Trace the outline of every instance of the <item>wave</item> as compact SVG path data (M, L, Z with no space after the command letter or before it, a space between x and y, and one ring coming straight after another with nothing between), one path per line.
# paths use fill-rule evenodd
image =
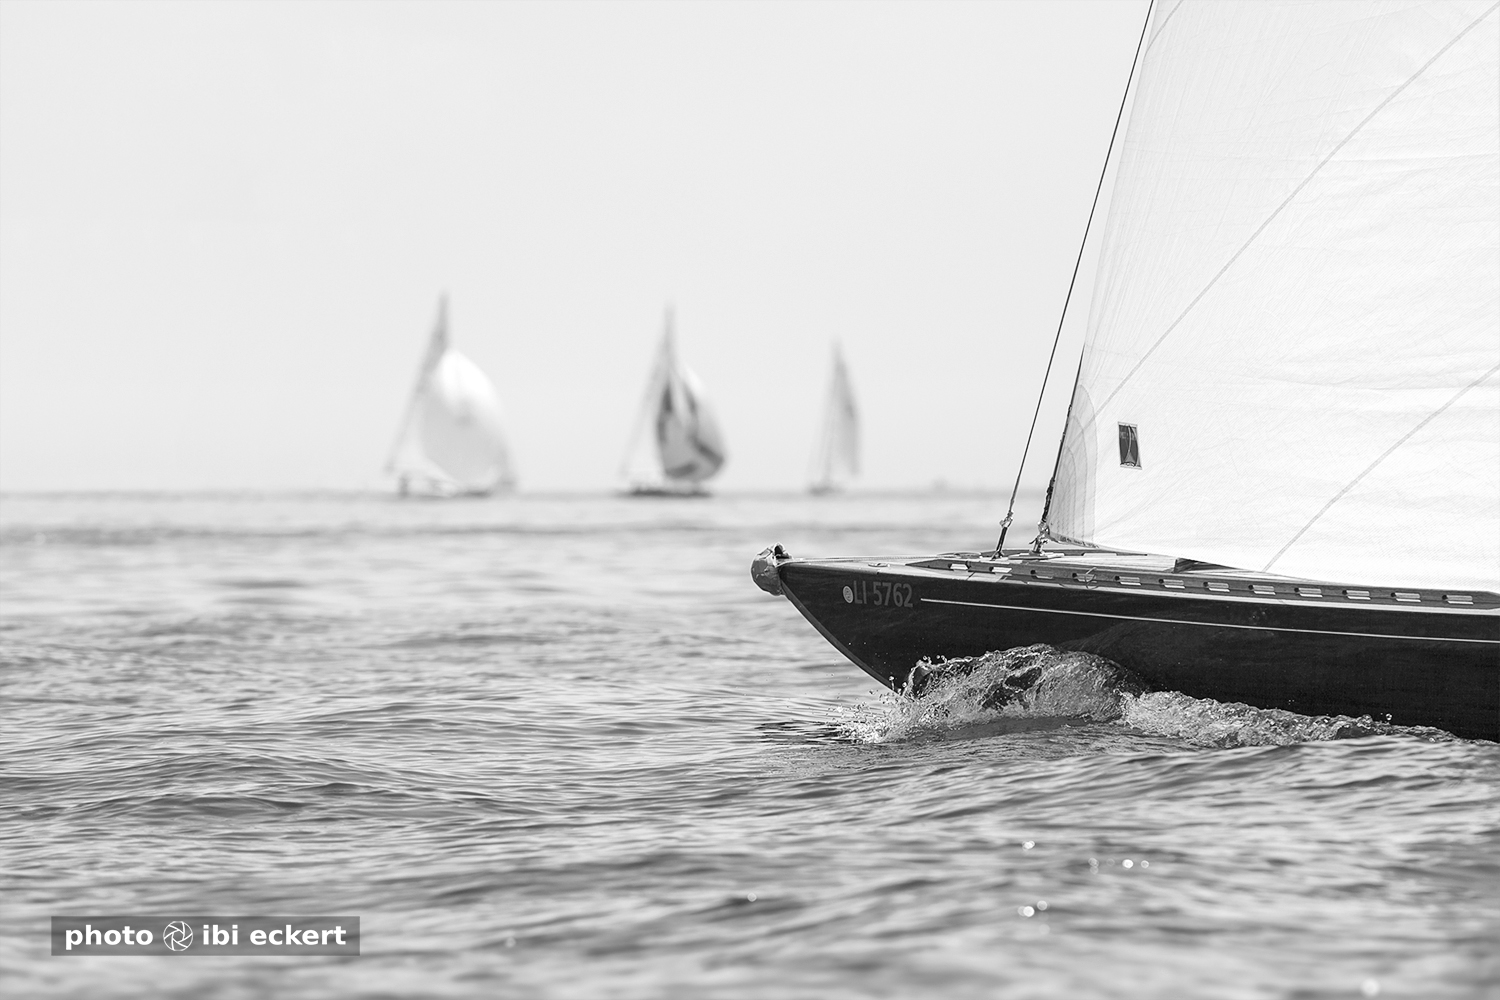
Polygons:
M1209 747L1276 746L1308 742L1399 735L1435 742L1461 742L1458 736L1430 727L1402 726L1365 716L1307 716L1285 710L1259 708L1241 703L1223 703L1210 699L1199 699L1175 692L1150 692L1126 700L1120 723L1146 733L1179 738L1194 745Z
M1178 692L1152 692L1133 672L1105 658L1039 644L971 657L919 662L903 691L885 693L879 703L842 710L835 724L847 740L865 743L886 743L941 734L982 735L1063 725L1107 724L1204 747L1270 746L1381 735L1403 735L1431 741L1457 741L1451 734L1427 727L1405 727L1367 717L1307 716L1288 711L1192 697Z

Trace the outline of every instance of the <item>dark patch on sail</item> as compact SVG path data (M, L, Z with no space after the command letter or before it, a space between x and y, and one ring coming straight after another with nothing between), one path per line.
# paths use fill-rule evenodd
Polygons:
M661 401L657 409L655 428L658 444L664 444L667 437L667 428L674 410L670 381L663 389Z
M691 418L688 440L702 460L716 468L723 463L724 457L712 444L704 440L700 435L701 420L697 398L688 393L687 401Z
M664 465L663 472L669 480L711 475L725 461L721 451L700 435L700 409L697 399L689 392L681 392L682 414L678 415L676 394L670 381L662 390L661 402L657 410L655 427L658 444L663 453ZM694 454L682 462L672 465L665 465L665 450L668 444L669 430L674 420L683 428L682 441L691 448Z
M1122 467L1142 469L1139 448L1137 426L1131 424L1119 423L1119 443L1120 463Z

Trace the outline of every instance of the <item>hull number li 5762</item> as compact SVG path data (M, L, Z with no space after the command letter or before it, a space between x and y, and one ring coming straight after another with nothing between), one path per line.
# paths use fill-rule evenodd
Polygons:
M908 584L881 581L859 580L843 587L843 597L847 604L868 604L876 606L911 607L914 605L913 588Z

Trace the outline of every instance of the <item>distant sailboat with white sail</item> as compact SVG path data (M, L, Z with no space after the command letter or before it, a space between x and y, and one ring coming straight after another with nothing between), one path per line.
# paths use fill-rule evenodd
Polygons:
M832 372L825 401L823 417L813 456L810 492L819 495L842 490L859 472L859 418L848 371L839 344L834 344Z
M622 473L633 496L702 496L707 494L702 484L720 471L727 455L719 426L699 378L680 360L677 350L671 309L667 310L664 335L647 384L643 403L629 440ZM643 433L648 426L652 429L651 442Z
M440 302L438 318L387 465L387 472L398 477L400 492L434 496L483 495L514 488L516 477L505 431L499 398L491 381L474 362L450 346L446 297Z

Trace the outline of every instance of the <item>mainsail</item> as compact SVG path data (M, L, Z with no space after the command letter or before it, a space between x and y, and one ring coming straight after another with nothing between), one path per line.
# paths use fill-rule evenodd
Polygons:
M859 473L859 426L857 409L846 365L840 347L835 343L832 373L825 402L822 424L813 455L811 490L816 493L829 492L843 487Z
M1500 3L1328 3L1167 0L1150 29L1102 246L1084 353L1061 450L1049 531L1059 539L1325 580L1500 591Z
M452 348L449 340L446 299L440 303L438 318L386 471L399 476L404 490L414 487L425 492L481 494L514 487L515 475L504 431L500 402L491 381L472 361Z
M668 310L663 339L649 379L641 411L627 448L625 474L638 487L691 488L715 475L726 461L726 451L721 433L700 381L677 355L671 312ZM642 462L638 447L642 429L649 425L654 432L655 462Z

